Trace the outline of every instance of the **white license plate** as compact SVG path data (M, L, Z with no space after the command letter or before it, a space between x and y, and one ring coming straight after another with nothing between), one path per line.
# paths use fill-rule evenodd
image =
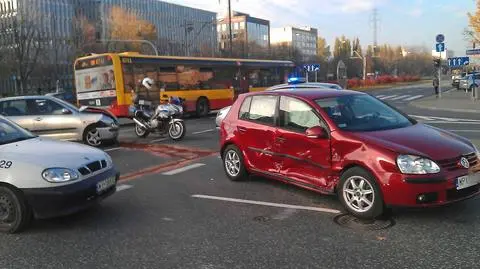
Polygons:
M476 185L480 183L480 178L479 174L475 174L471 175L463 176L456 179L456 186L457 190L458 190L470 187Z
M97 193L101 193L108 189L116 184L116 179L115 177L111 177L97 183L96 187L97 189Z

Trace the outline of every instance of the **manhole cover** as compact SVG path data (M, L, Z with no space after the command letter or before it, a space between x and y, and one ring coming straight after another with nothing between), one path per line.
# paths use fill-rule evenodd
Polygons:
M264 216L257 216L253 218L254 221L261 222L266 222L271 218Z
M343 215L338 215L334 218L334 222L343 227L344 227L356 230L363 230L370 231L381 230L389 228L395 225L395 221L390 218L380 218L369 220L365 220L359 219L349 214L341 214Z

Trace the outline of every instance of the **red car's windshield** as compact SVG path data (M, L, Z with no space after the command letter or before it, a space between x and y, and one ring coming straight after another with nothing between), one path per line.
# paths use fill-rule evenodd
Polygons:
M385 130L407 127L413 124L410 120L399 112L375 98L367 95L354 94L356 95L339 96L339 97L316 100L316 103L323 109L341 130L361 132Z

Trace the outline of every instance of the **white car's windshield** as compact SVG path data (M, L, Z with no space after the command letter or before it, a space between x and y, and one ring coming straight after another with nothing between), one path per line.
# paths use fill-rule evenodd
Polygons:
M36 137L36 136L27 131L23 129L11 122L5 119L0 117L0 145L2 145L16 142L29 139Z
M376 131L400 128L406 127L413 124L410 120L399 112L375 98L368 95L362 95L357 94L325 99L320 99L315 102L324 110L340 129L348 131L364 132L369 131Z

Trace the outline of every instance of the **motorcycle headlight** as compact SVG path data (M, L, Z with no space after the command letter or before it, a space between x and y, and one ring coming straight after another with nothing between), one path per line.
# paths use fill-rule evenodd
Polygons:
M48 168L50 169L45 169L42 173L42 175L43 179L49 182L54 183L59 183L71 181L78 179L79 177L78 173L71 169L65 168Z
M432 174L440 172L440 167L433 161L429 159L417 156L411 155L401 155L397 157L397 165L400 170L403 174Z

